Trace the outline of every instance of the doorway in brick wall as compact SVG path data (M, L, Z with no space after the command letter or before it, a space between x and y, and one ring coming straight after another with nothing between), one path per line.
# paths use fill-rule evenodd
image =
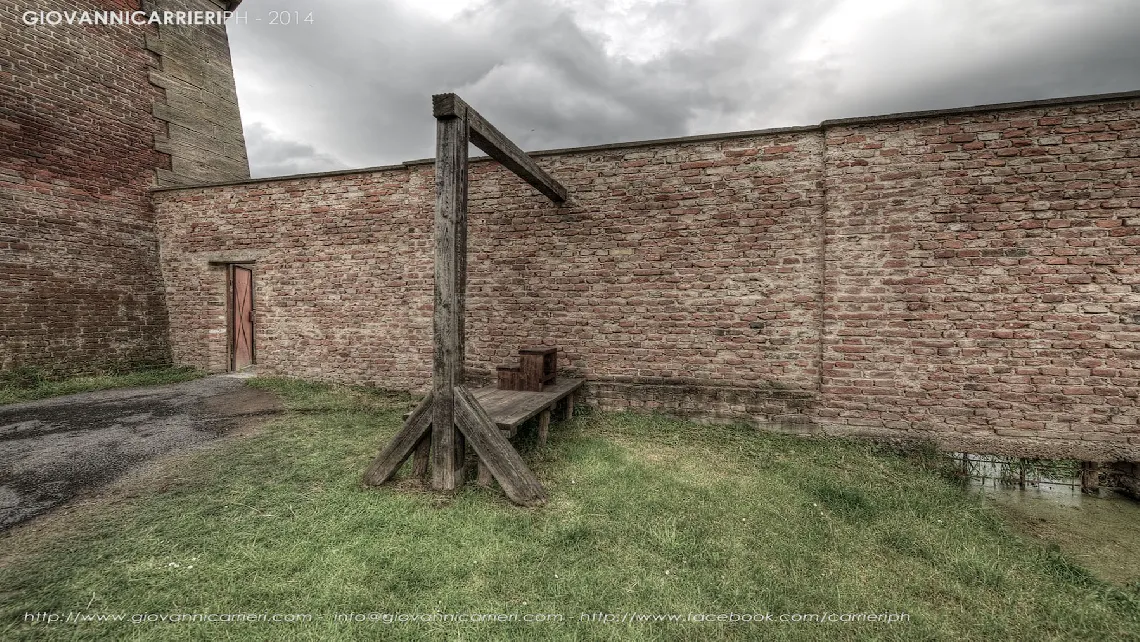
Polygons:
M229 299L230 371L240 371L248 369L256 363L254 335L254 290L252 265L230 265L229 281L231 286Z

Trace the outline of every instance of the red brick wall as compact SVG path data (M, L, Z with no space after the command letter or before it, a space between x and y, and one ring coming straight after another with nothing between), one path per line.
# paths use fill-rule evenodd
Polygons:
M144 46L145 27L25 26L21 20L23 10L137 10L138 2L30 0L0 7L0 220L0 371L19 366L32 366L60 372L168 361L167 322L163 305L157 242L147 190L153 183L156 168L166 166L169 160L152 148L161 124L151 116L152 105L162 90L148 83L147 72L156 62Z
M562 363L594 379L623 383L752 387L812 387L818 375L818 246L820 139L816 133L795 133L696 143L653 149L598 151L547 157L541 161L573 191L573 204L559 209L494 163L473 163L471 183L468 331L469 367L486 375L511 359L519 346L547 342L563 347ZM433 169L428 163L371 172L156 193L176 360L220 370L227 366L225 268L212 262L255 260L257 357L262 371L419 389L430 381Z
M298 181L257 183L221 189L193 189L155 194L156 210L163 241L162 255L175 361L223 372L228 366L226 331L227 298L224 262L254 261L254 305L257 358L262 371L343 381L366 381L396 388L415 388L430 379L432 278L432 210L434 187L429 166L410 171L394 170Z
M566 357L589 377L623 382L750 387L814 387L819 371L817 337L819 309L818 241L821 194L820 138L817 132L791 132L744 138L541 157L542 164L566 184L573 203L559 210L493 163L476 164L472 174L471 270L468 336L477 368L508 363L518 345L546 340L565 348Z
M607 406L659 407L684 414L743 417L796 430L903 437L930 436L952 447L986 446L989 451L1137 460L1140 456L1136 401L1137 249L1132 232L1140 222L1137 188L1137 97L1032 107L827 123L823 127L537 154L537 161L568 186L573 202L559 209L492 162L472 164L468 328L468 366L478 374L508 362L519 345L546 342L563 348L561 364L590 377L593 400ZM226 367L224 262L256 261L258 359L261 371L423 390L430 377L432 167L416 163L369 171L159 192L155 194L176 360L221 370Z
M1070 443L1091 451L1140 451L1140 345L1140 101L1051 106L885 122L827 126L827 190L825 375L820 415L830 422L887 431L931 431L953 435L966 446L992 453L1020 440L1037 441L1037 453L1050 451L1048 444Z

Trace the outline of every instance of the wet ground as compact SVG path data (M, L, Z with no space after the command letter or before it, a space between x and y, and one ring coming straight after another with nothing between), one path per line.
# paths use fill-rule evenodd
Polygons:
M1119 584L1140 583L1140 502L1108 489L1091 494L1081 492L1079 476L1062 474L1057 469L1031 470L1023 479L1016 468L979 458L971 468L970 486L989 500L995 502L1015 529L1046 544L1054 544L1071 559L1105 580Z
M1103 491L1101 496L1081 495L1078 489L1074 496L1062 499L1029 491L1008 490L1000 492L986 492L987 496L997 503L1016 529L1047 544L1054 544L1071 559L1105 580L1123 585L1140 581L1140 502L1114 493Z
M161 455L215 439L282 410L279 400L269 392L246 386L244 378L221 375L171 385L92 392L0 407L0 530L47 511L81 493L106 484L134 468Z

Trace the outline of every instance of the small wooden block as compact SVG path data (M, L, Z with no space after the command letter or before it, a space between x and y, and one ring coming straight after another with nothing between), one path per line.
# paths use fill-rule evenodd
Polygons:
M539 392L546 385L554 384L557 377L557 347L532 347L519 349L524 390Z
M518 390L537 392L541 392L543 387L542 364L542 355L527 355L525 354L521 356L521 384Z
M520 367L496 367L497 379L497 387L501 390L512 390L510 391L522 390L522 373Z

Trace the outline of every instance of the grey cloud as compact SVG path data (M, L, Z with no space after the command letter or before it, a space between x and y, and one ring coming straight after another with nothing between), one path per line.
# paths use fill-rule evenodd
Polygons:
M311 145L285 139L275 134L261 123L253 123L243 127L251 165L250 169L252 178L319 172L347 168L347 165L333 156L319 151Z
M847 73L856 73L862 88L841 97L837 102L811 111L812 119L821 119L1125 91L1140 88L1140 40L1135 37L1135 25L1140 24L1140 3L1112 0L1085 2L1049 0L1035 4L986 3L963 10L971 20L953 20L959 16L949 4L941 15L944 37L931 39L928 34L899 39L899 24L883 24L867 37L881 44L868 55L869 64L860 69L836 60L829 61Z
M606 15L605 0L488 0L442 23L391 2L344 1L317 6L301 0L246 0L241 7L252 15L270 10L313 12L314 24L283 28L254 23L231 27L231 41L244 117L266 122L285 139L312 147L311 167L339 163L360 167L431 156L435 128L430 113L430 94L455 90L524 148L538 149L818 122L828 118L1133 89L1140 86L1140 48L1127 29L1140 22L1140 4L1124 0L1019 2L948 0L915 4L861 29L844 54L807 61L795 58L816 28L846 4L844 0L718 0L677 0L635 7L628 17L631 34L664 34L664 46L655 56L638 60L611 54L606 34L591 29L589 16ZM305 165L303 149L289 149L286 163L260 154L285 154L283 146L250 147L251 163L264 172Z

